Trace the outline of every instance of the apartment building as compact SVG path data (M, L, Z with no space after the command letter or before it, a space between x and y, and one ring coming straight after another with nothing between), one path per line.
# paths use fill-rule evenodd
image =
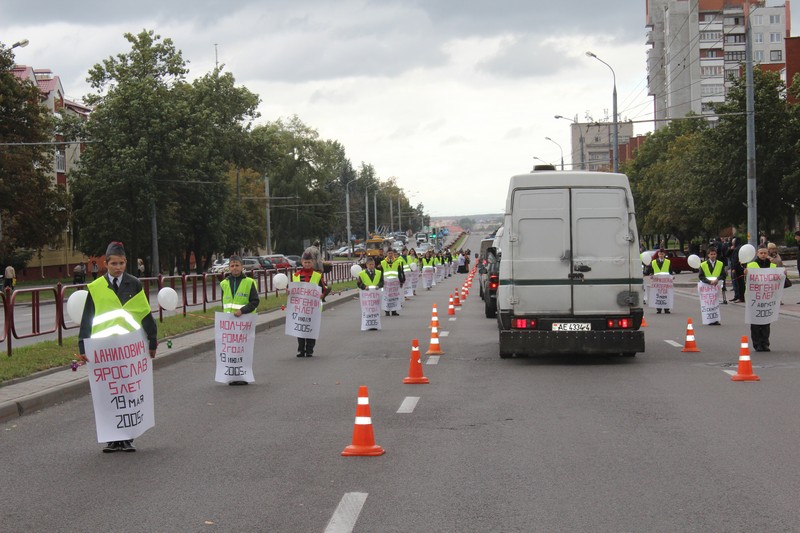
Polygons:
M646 0L647 43L651 46L647 53L648 82L649 94L654 98L654 112L657 127L663 126L669 118L684 117L687 113L710 114L713 103L723 101L734 79L742 75L746 43L746 21L749 16L752 38L753 61L762 68L776 71L786 75L786 39L790 34L790 1L786 0L778 5L762 0Z
M608 121L598 122L578 122L576 117L571 126L571 154L572 168L576 170L609 171L613 170L613 123ZM633 122L624 121L618 123L619 146L624 146L633 135Z
M86 263L87 257L73 249L73 241L70 227L67 227L58 239L35 253L23 271L16 273L20 279L48 279L71 278L74 266L79 263ZM38 86L41 97L41 104L51 112L56 113L63 109L84 118L88 117L90 109L83 105L66 99L60 78L48 69L37 69L24 65L15 65L12 72L18 79L33 81ZM70 144L68 145L56 145L51 175L51 179L60 186L68 187L67 177L69 173L78 163L82 149L80 144ZM57 141L64 139L53 139Z

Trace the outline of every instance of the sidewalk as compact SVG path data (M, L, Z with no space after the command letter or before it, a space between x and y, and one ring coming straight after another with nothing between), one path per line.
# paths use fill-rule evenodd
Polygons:
M9 381L0 386L0 422L4 422L58 403L88 394L90 390L86 365L82 365L74 372L69 367L46 370L28 377ZM160 341L158 352L154 362L155 369L173 364L207 351L214 349L215 335L213 326L202 330L171 338L173 348L168 348L166 339ZM282 327L285 321L285 311L278 309L258 315L256 331L263 331L276 327ZM358 298L358 291L352 289L330 294L323 305L323 310L332 308L354 299Z

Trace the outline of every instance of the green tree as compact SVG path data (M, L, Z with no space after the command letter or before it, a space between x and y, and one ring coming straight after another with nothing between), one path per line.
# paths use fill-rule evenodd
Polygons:
M0 43L0 144L0 194L0 259L5 263L12 263L21 268L34 251L50 243L55 243L66 227L69 216L69 199L64 187L57 185L51 176L54 158L54 146L45 143L53 142L56 124L52 114L41 102L41 94L36 84L30 80L22 80L13 75L14 57L12 51Z

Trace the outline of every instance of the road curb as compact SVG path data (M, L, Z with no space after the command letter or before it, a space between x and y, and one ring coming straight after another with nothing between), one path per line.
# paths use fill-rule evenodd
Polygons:
M8 421L66 401L78 398L90 393L88 377L82 377L68 383L62 384L12 400L7 401L0 404L0 423ZM174 364L214 349L215 341L212 339L174 350L167 351L154 360L154 370ZM358 298L359 294L358 290L350 290L339 294L329 301L325 302L323 310L332 309L344 303ZM256 326L256 332L264 331L281 326L285 323L285 316L282 312L279 316L270 318ZM187 335L210 329L214 326L198 329Z

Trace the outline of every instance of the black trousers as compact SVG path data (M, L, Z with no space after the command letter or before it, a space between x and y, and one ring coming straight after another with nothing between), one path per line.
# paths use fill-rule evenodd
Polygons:
M312 339L298 338L298 352L305 355L309 355L313 354L314 348L316 343L316 339Z
M765 348L769 348L770 324L760 325L751 324L751 339L754 348L758 349Z

